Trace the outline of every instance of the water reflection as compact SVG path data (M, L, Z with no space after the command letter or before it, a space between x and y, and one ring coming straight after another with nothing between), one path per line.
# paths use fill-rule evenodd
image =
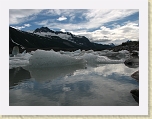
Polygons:
M31 78L30 73L29 71L22 68L22 67L19 67L11 69L9 71L9 87L11 87L16 85L23 80L28 79L30 79Z
M41 82L50 81L57 78L67 76L72 76L75 71L80 69L84 69L85 67L86 66L82 64L80 65L74 65L68 66L64 67L66 66L58 67L42 68L37 68L23 67L28 70L29 70L30 73L32 78L33 78L37 81Z
M16 76L21 77L22 73L20 72L27 72L25 78L17 78L19 79L16 86L11 88L9 92L9 102L10 100L9 106L13 105L20 106L24 105L29 106L51 106L49 105L56 106L121 106L125 106L134 105L138 106L139 105L135 102L130 93L130 89L138 88L138 83L129 76L137 69L131 69L127 67L123 64L102 64L97 67L89 67L85 68L85 66L80 65L64 67L55 68L41 69L28 69L18 68L21 70L16 70L16 72L21 73L21 74ZM11 74L10 77L14 75L11 75L16 73L14 68L14 73ZM25 81L26 78L30 78ZM15 78L10 78L11 80Z

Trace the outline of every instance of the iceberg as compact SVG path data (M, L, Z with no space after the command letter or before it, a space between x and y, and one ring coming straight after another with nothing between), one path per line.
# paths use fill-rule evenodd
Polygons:
M33 55L31 55L28 53L22 54L24 53L15 55L15 57L9 57L9 69L11 69L15 67L20 67L25 66L29 64L29 58Z
M110 64L115 63L113 64L118 63L122 63L125 61L121 60L112 60L105 56L94 55L93 53L87 53L89 54L86 53L81 57L87 61L87 64Z
M14 46L12 51L12 55L16 55L19 54L19 47L18 46Z
M13 60L9 60L9 69L11 69L17 67L21 67L25 66L29 64L29 61L27 60L15 59Z
M52 50L50 51L40 50L36 50L34 54L30 57L29 62L29 63L28 67L33 68L41 67L39 68L46 67L54 67L65 66L79 64L83 64L87 62L84 59L80 58L71 57L71 56L63 54L60 54L60 52L56 52Z
M56 52L53 50L48 51L37 49L39 50L33 51L29 52L31 53L26 53L26 51L20 54L17 54L13 57L9 57L9 60L10 68L15 67L26 66L30 68L40 68L55 67L68 66L82 64L86 64L90 65L95 64L110 64L115 63L113 64L119 63L123 63L125 60L125 54L128 54L128 51L113 52L111 51L101 51L95 52L91 50L87 51L83 50L84 51L79 50L73 51L75 52L63 51ZM119 59L113 59L109 57L109 55L111 56L120 57Z

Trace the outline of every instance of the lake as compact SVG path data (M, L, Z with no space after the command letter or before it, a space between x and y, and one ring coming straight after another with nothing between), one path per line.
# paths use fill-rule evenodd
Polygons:
M52 64L50 65L59 64L59 66L53 67L43 67L44 62L49 65L47 60L43 54L39 55L37 54L34 58L34 53L28 58L22 55L15 57L10 57L9 82L9 105L12 106L139 106L139 104L135 101L130 92L131 90L139 88L139 82L138 82L130 76L139 69L138 67L134 68L130 68L126 66L122 61L117 63L114 61L119 61L111 57L111 63L105 63L104 59L101 63L101 58L103 59L103 56L100 51L100 61L98 57L98 59L93 61L94 62L99 61L96 63L91 63L92 60L88 60L86 56L80 52L81 53L76 52L72 54L79 54L71 57L80 57L87 60L87 63L78 63L71 65L61 65L66 63L70 61L64 59L68 58L61 57L61 60L63 60L62 64L54 60L49 61ZM33 65L35 63L34 68L25 67L28 63L29 65L31 61ZM91 53L95 56L99 56L99 53ZM41 60L39 56L43 56L45 58ZM59 59L55 55L52 57ZM34 62L36 62L40 63L38 65ZM67 54L62 52L61 54ZM50 56L48 59L51 60ZM93 59L93 57L88 56ZM40 66L36 68L35 66Z

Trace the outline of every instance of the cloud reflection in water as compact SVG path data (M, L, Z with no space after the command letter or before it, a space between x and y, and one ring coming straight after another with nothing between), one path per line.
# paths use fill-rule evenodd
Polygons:
M32 106L36 105L41 106L45 105L50 106L48 105L73 106L101 106L131 106L135 105L137 106L139 105L135 102L130 93L130 89L138 88L138 84L130 76L136 69L131 69L127 67L123 64L102 64L97 67L87 67L87 68L80 66L75 66L55 68L43 69L29 69L31 77L28 81L23 81L10 90L10 105L27 105Z

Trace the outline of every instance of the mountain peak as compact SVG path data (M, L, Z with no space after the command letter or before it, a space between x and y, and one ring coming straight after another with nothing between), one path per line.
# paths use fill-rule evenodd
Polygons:
M107 44L113 47L114 47L116 46L112 43Z
M32 33L41 32L55 32L51 30L47 27L40 27L42 28L38 28Z

